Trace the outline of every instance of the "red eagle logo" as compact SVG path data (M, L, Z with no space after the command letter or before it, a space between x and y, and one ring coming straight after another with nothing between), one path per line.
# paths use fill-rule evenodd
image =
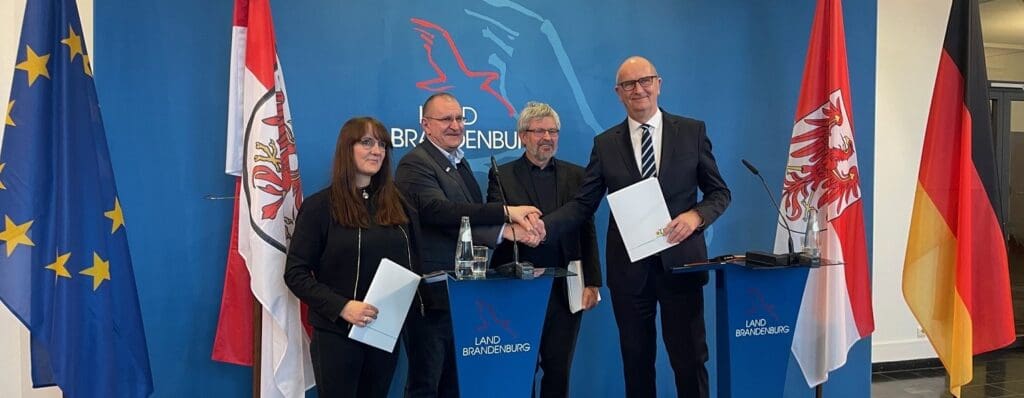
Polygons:
M411 18L415 31L419 32L419 37L424 41L423 45L427 61L437 76L416 83L417 87L426 91L435 92L447 91L454 87L449 81L444 69L439 65L435 57L434 46L436 37L439 36L445 40L447 47L439 46L440 51L450 51L458 67L460 73L470 78L483 79L478 88L494 97L507 111L510 116L515 116L515 109L508 100L492 87L492 83L501 77L498 72L490 71L471 70L466 64L454 40L448 31L435 23L419 18Z
M811 207L823 209L834 203L838 205L838 211L829 214L836 214L860 197L859 176L852 136L852 128L847 124L841 92L835 91L826 103L797 124L805 123L810 130L792 136L790 159L784 181L783 204L788 219L795 221L802 219L806 208Z
M264 125L276 127L278 132L276 140L271 140L266 143L256 142L255 146L259 154L254 155L254 160L257 164L252 168L252 176L255 186L265 193L278 199L262 206L262 219L276 219L288 193L294 191L294 209L299 208L302 200L301 182L297 166L291 164L296 152L295 138L284 111L285 101L285 94L278 89L275 93L276 107L275 115L260 120Z

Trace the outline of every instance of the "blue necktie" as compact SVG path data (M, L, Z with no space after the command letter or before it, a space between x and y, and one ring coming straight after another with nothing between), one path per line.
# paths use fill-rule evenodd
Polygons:
M651 126L647 124L642 124L641 127L642 131L641 140L641 174L643 179L649 178L655 175L655 169L656 171L652 135L650 131Z

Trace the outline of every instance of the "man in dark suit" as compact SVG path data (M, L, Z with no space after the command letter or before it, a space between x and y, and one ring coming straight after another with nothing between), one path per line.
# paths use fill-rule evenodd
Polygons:
M548 104L530 102L520 112L517 128L519 138L525 147L524 156L499 167L501 186L493 170L489 177L488 202L502 202L502 186L509 205L532 205L544 212L550 212L572 199L578 190L584 171L582 167L553 158L557 150L560 126L558 115ZM552 286L540 343L538 368L544 372L541 381L541 397L568 397L568 383L575 346L583 312L573 313L570 308L565 278L558 278ZM594 222L589 217L580 227L555 239L549 239L535 248L520 248L520 260L532 262L535 266L567 268L570 261L580 260L584 286L581 302L576 304L588 310L597 304L598 290L601 285L601 273ZM506 242L498 247L493 254L492 264L502 264L513 260L512 242Z
M549 240L573 230L596 210L606 192L614 192L648 178L657 178L672 219L663 230L667 240L677 245L635 263L630 262L618 226L629 221L612 218L608 229L606 255L608 285L619 333L627 397L656 397L655 382L656 333L655 316L660 307L663 339L674 373L677 393L680 397L708 397L708 376L704 364L708 358L704 324L702 287L707 281L707 273L669 274L667 268L708 259L703 230L721 215L731 200L731 194L719 172L703 122L670 114L661 110L657 103L662 81L652 64L643 57L629 57L617 71L615 90L626 110L627 119L596 137L579 194L570 202L543 218ZM704 196L698 203L698 189Z
M451 93L438 93L428 98L423 105L421 125L427 138L399 161L395 177L398 188L419 214L422 235L419 243L422 262L414 269L421 274L454 269L454 256L461 217L468 216L471 222L474 242L493 247L504 239L513 239L511 222L520 225L515 238L534 246L543 238L542 224L537 217L539 210L531 206L510 206L505 208L499 203L483 204L480 188L461 149L465 131L462 107ZM406 390L407 397L458 397L458 387L454 361L454 347L447 293L444 283L434 283L420 288L418 311L411 311L406 324L405 339L410 364Z

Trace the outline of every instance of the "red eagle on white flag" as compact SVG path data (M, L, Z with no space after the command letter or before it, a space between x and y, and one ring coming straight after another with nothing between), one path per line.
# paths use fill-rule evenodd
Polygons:
M823 266L809 271L794 332L792 351L810 387L826 382L829 373L845 365L850 347L874 331L863 209L853 125L850 88L841 4L840 0L819 0L816 9L792 135L780 209L790 221L790 228L798 235L804 233L809 222L816 221L821 230L816 235ZM787 252L788 231L781 222L776 237L776 252ZM796 239L796 250L802 250L802 239Z
M309 348L309 337L304 327L300 302L285 285L283 278L287 250L297 213L303 199L295 141L282 71L277 56L269 0L236 0L233 31L227 143L226 173L239 177L237 216L233 230L237 232L237 250L250 277L249 288L262 307L260 364L261 375L260 397L305 397L305 391L314 384ZM243 330L245 325L233 326L225 312L245 306L227 303L232 282L244 281L244 272L232 272L233 261L229 252L228 272L225 283L225 296L214 354L214 359L244 363L246 357L225 352L245 345L220 350L217 345L229 340L233 330ZM249 314L242 314L239 322L244 323Z

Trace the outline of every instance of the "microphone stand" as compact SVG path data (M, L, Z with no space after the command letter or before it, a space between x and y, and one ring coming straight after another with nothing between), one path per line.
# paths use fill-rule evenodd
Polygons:
M513 241L513 262L500 265L494 268L497 272L516 277L520 279L534 279L534 265L529 262L521 262L519 255L519 247L514 224L508 225L512 229ZM499 190L505 215L507 220L511 221L508 211L508 203L506 194L502 184L499 170L494 156L490 156L491 168L494 174Z
M740 159L745 167L753 174L758 177L783 223L788 235L788 254L781 255L756 251L747 253L747 261L764 265L777 266L785 266L800 264L800 258L794 249L794 241L792 231L785 216L782 214L781 209L775 199L764 178L755 166L745 159Z

